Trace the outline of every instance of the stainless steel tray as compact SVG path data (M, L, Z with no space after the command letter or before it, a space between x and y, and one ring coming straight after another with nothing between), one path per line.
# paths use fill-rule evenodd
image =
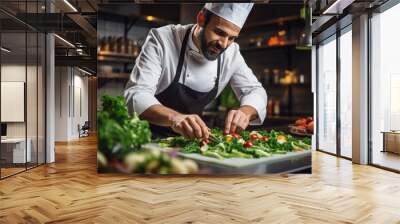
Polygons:
M204 156L200 154L194 153L189 154L178 152L178 155L195 161L200 166L202 173L209 174L253 174L257 175L273 173L291 173L311 169L311 150L298 152L290 152L286 154L277 154L267 157L251 159L239 158L232 158L218 159ZM164 148L155 143L145 144L145 148L156 149L163 151L168 151L172 148Z

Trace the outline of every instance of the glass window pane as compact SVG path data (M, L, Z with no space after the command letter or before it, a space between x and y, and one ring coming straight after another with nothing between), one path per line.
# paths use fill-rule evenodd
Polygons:
M1 144L2 178L25 170L26 161L30 161L30 149L26 142L25 100L26 82L26 37L25 33L13 33L10 32L1 34L1 46L6 50L1 50L1 107L1 122L3 126L3 130Z
M28 32L27 35L28 40L27 42L28 46L27 76L27 80L26 84L27 92L26 98L27 108L27 141L29 145L31 153L27 164L28 168L33 167L37 165L37 156L38 158L37 149L37 134L38 130L37 119L37 93L38 69L37 65L38 61L38 51L37 47L38 43L38 37L36 32Z
M45 64L45 59L46 55L45 50L45 35L40 33L39 35L38 56L39 63L38 66L38 79L37 77L38 85L38 164L42 164L45 163L45 68L44 70Z
M332 153L336 153L336 81L336 41L334 37L333 40L319 46L318 51L318 121L318 146L320 150L326 151Z
M398 52L400 52L400 30L393 27L398 27L398 21L400 21L400 4L399 4L380 14L375 14L371 20L372 30L372 55L371 53L372 60L371 95L372 145L372 163L398 170L400 170L400 107L399 103L400 87L400 64L398 58ZM381 132L390 132L393 131L398 131L398 133L386 134L388 138L384 140L384 134Z
M341 151L341 155L351 158L352 156L352 34L351 30L341 35L340 40L340 104L340 117L341 137L340 135L341 145L340 149Z

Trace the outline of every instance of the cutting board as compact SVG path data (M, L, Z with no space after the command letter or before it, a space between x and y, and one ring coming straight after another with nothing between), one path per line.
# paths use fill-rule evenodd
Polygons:
M286 154L275 154L269 157L255 158L248 159L244 158L231 158L219 159L205 156L195 153L184 153L178 152L178 155L182 157L194 160L204 169L209 171L209 174L257 174L280 173L290 173L311 168L311 150L306 151L296 152L289 152ZM174 149L171 148L161 147L155 143L148 143L144 148L160 150L166 152ZM178 148L174 150L180 150Z

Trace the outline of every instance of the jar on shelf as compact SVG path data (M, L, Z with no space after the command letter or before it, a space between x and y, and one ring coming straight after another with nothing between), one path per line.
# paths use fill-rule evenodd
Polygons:
M283 45L287 44L288 41L287 40L286 34L287 34L286 30L281 30L279 31L278 32L278 39L279 45Z
M107 39L105 36L104 40L104 44L103 49L105 52L109 52L110 50L111 37L107 37Z
M108 38L109 44L109 51L112 52L116 52L117 50L116 41L116 37L113 36Z
M117 44L117 48L116 52L121 54L125 52L125 42L123 37L119 37L118 39L117 37L116 46Z
M139 53L139 48L138 41L136 40L133 41L133 46L132 51L133 51L132 53L134 57L137 57Z
M299 83L304 84L305 82L305 78L304 74L300 74L299 79Z
M253 37L249 39L248 43L248 47L252 47L256 46L256 38Z
M98 52L106 51L105 50L105 38L103 37L101 38L100 39L98 45Z
M269 101L268 99L267 108L267 114L269 115L273 115L274 107L274 101L270 99Z
M278 69L273 69L273 76L274 80L273 78L273 83L276 84L280 83L280 70Z
M271 80L270 81L271 76L270 72L271 74L271 72L269 68L265 68L264 71L263 69L264 75L262 79L262 83L267 84L269 84Z
M257 37L256 41L256 45L257 47L261 47L262 45L262 41L263 41L262 37Z
M280 104L279 100L276 100L274 103L274 108L273 112L274 110L274 115L279 115L280 113Z
M133 53L133 41L130 39L128 39L126 44L127 44L126 48L125 49L125 53L129 55L132 55Z

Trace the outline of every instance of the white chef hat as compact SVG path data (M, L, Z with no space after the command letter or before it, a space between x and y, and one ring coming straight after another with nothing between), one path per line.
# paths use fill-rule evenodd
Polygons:
M255 3L206 3L204 7L206 9L210 11L220 17L236 25L241 28L242 28L254 4Z

